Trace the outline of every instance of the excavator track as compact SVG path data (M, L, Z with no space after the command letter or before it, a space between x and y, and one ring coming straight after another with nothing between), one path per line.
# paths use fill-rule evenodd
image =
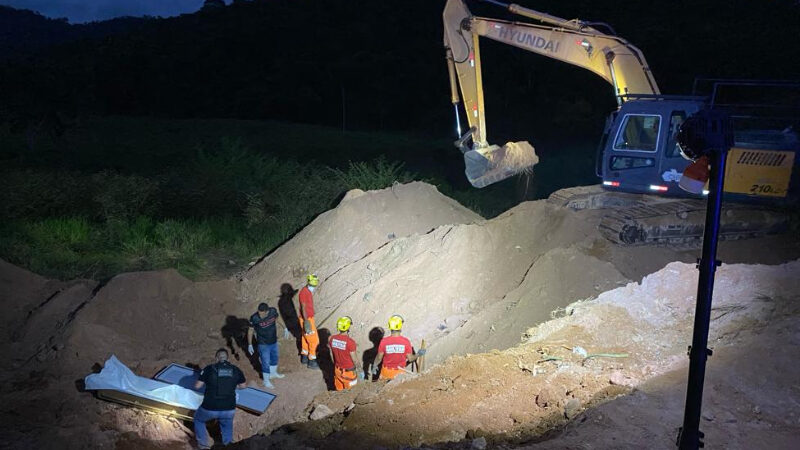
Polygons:
M570 188L557 191L548 199L550 203L572 209L608 209L597 227L604 237L615 244L625 246L657 245L670 246L696 246L702 242L705 223L706 202L698 199L681 199L603 191L600 186ZM788 231L790 218L785 212L755 205L724 203L719 238L725 240L746 239Z

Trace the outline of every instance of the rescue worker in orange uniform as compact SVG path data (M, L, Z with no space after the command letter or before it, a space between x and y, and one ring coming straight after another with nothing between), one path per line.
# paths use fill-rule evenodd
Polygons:
M314 312L313 294L319 283L318 277L312 273L307 276L307 284L299 291L299 321L302 332L301 341L301 362L311 369L319 369L316 352L319 344L319 338L314 318L315 310Z
M411 342L405 337L401 335L403 320L401 316L397 315L393 315L389 320L388 325L390 332L390 336L384 337L379 344L378 352L373 367L373 374L376 375L380 374L380 379L387 379L391 380L404 371L406 365L417 360L417 358L425 355L426 349L420 349L415 355ZM377 367L382 363L380 370Z
M360 365L355 362L359 360L356 355L357 349L357 345L353 339L349 337L349 332L352 322L350 317L344 316L337 319L337 329L340 333L329 337L328 345L331 351L334 364L334 386L337 391L346 390L357 384L359 376L363 377Z

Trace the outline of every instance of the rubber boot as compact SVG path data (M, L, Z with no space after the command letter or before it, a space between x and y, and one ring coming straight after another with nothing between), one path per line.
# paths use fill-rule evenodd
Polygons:
M301 355L301 364L308 364L308 356L306 355Z
M308 368L311 369L319 369L319 366L316 359L310 359L308 362Z
M278 369L277 365L273 366L270 366L270 371L269 376L272 380L272 378L277 379L283 378L286 376L283 374L278 373Z
M271 383L270 378L270 373L262 373L263 381L263 386L266 388L270 389L274 389L274 385Z

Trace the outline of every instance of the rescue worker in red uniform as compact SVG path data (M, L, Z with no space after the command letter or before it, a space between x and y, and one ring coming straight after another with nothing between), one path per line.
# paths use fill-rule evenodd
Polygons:
M307 285L301 289L298 296L299 302L299 321L302 332L301 341L301 362L311 369L319 369L316 352L319 344L319 338L314 318L314 312L313 293L319 283L318 277L312 273L307 276Z
M328 345L331 351L334 364L334 386L337 391L349 389L356 384L360 375L363 377L360 366L354 361L359 361L356 355L357 349L357 345L353 339L349 337L349 330L353 320L349 317L345 316L337 319L337 327L339 334L331 336L328 341Z
M389 320L388 325L390 332L390 336L384 337L379 344L378 352L373 367L373 374L376 375L380 374L380 379L387 379L391 380L404 371L406 365L417 360L417 358L425 355L426 349L421 349L415 354L410 341L405 337L401 335L403 320L401 316L397 315L393 315ZM382 362L382 367L378 368Z

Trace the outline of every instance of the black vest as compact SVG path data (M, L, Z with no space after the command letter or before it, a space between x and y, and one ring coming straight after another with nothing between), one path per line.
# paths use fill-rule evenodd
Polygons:
M205 381L205 392L202 407L208 410L230 410L235 409L236 405L235 389L238 384L244 382L244 378L242 372L237 367L226 361L207 366L203 371L200 379Z

